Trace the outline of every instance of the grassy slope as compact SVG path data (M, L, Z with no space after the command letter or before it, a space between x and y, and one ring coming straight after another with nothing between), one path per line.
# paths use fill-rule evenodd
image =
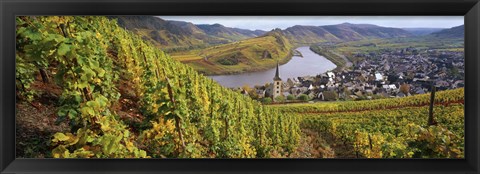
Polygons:
M277 61L281 63L287 62L291 57L291 50L293 47L291 43L284 36L278 32L272 32L267 35L222 45L209 47L205 49L200 49L183 52L173 53L172 57L193 67L198 71L209 75L216 74L230 74L239 73L247 71L255 71L268 69L274 67ZM232 65L225 64L226 60L233 62Z

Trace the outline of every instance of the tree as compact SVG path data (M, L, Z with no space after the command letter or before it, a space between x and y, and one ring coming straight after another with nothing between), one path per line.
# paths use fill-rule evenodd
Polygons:
M410 89L410 85L406 83L405 83L401 85L399 90L401 90L399 91L407 95L409 93Z
M246 83L243 87L242 85L242 89L249 92L251 91L251 87L247 84Z

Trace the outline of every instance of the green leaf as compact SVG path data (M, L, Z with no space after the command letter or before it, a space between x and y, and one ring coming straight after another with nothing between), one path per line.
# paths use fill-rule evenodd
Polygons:
M82 67L82 69L84 72L86 76L86 80L90 80L97 75L96 74L96 73L89 68L85 67Z
M25 36L33 40L37 40L37 41L42 39L42 34L38 32L30 30L28 30L24 32Z
M140 157L146 157L147 156L146 151L142 150L140 150Z
M69 110L62 108L58 110L57 114L59 117L63 117L67 115L67 111Z
M85 107L81 108L81 110L82 114L89 115L94 115L95 114L94 110L90 107Z
M98 102L99 107L105 107L107 105L108 99L105 97L101 95L95 100Z
M71 119L75 118L78 114L76 110L72 109L70 109L68 113L68 117Z
M103 77L105 73L105 72L106 71L101 68L97 68L96 71L98 72L98 76L101 77Z
M62 43L61 45L60 43L59 49L58 47L57 54L60 56L62 56L67 55L65 54L71 50L71 46L64 43Z
M66 141L70 139L71 138L62 133L57 133L55 134L54 135L54 139L52 140L53 142Z
M78 104L82 103L83 99L80 93L76 93L76 95L74 97L74 101Z

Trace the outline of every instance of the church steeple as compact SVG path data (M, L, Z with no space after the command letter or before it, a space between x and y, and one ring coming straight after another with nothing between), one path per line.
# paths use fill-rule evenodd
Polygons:
M281 78L279 76L279 64L277 60L276 72L275 77L272 79L275 81L281 81Z
M280 77L279 76L279 64L277 60L277 62L276 73L274 78L273 79L273 84L272 88L273 93L272 97L274 102L276 102L276 99L280 96L282 96L282 81Z

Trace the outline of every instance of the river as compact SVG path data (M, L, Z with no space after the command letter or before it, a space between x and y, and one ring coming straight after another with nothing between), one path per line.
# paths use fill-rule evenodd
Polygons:
M303 47L299 47L295 50L298 50L304 57L296 56L292 56L291 60L285 64L279 66L279 70L280 78L285 82L289 78L294 78L306 76L311 75L317 75L336 68L336 65L324 57L317 54L311 51L307 45ZM239 74L227 75L222 75L208 76L215 80L222 85L228 87L241 87L245 85L253 86L256 85L263 85L266 83L273 82L273 78L275 75L275 71L276 67L268 70L263 71L249 72Z

